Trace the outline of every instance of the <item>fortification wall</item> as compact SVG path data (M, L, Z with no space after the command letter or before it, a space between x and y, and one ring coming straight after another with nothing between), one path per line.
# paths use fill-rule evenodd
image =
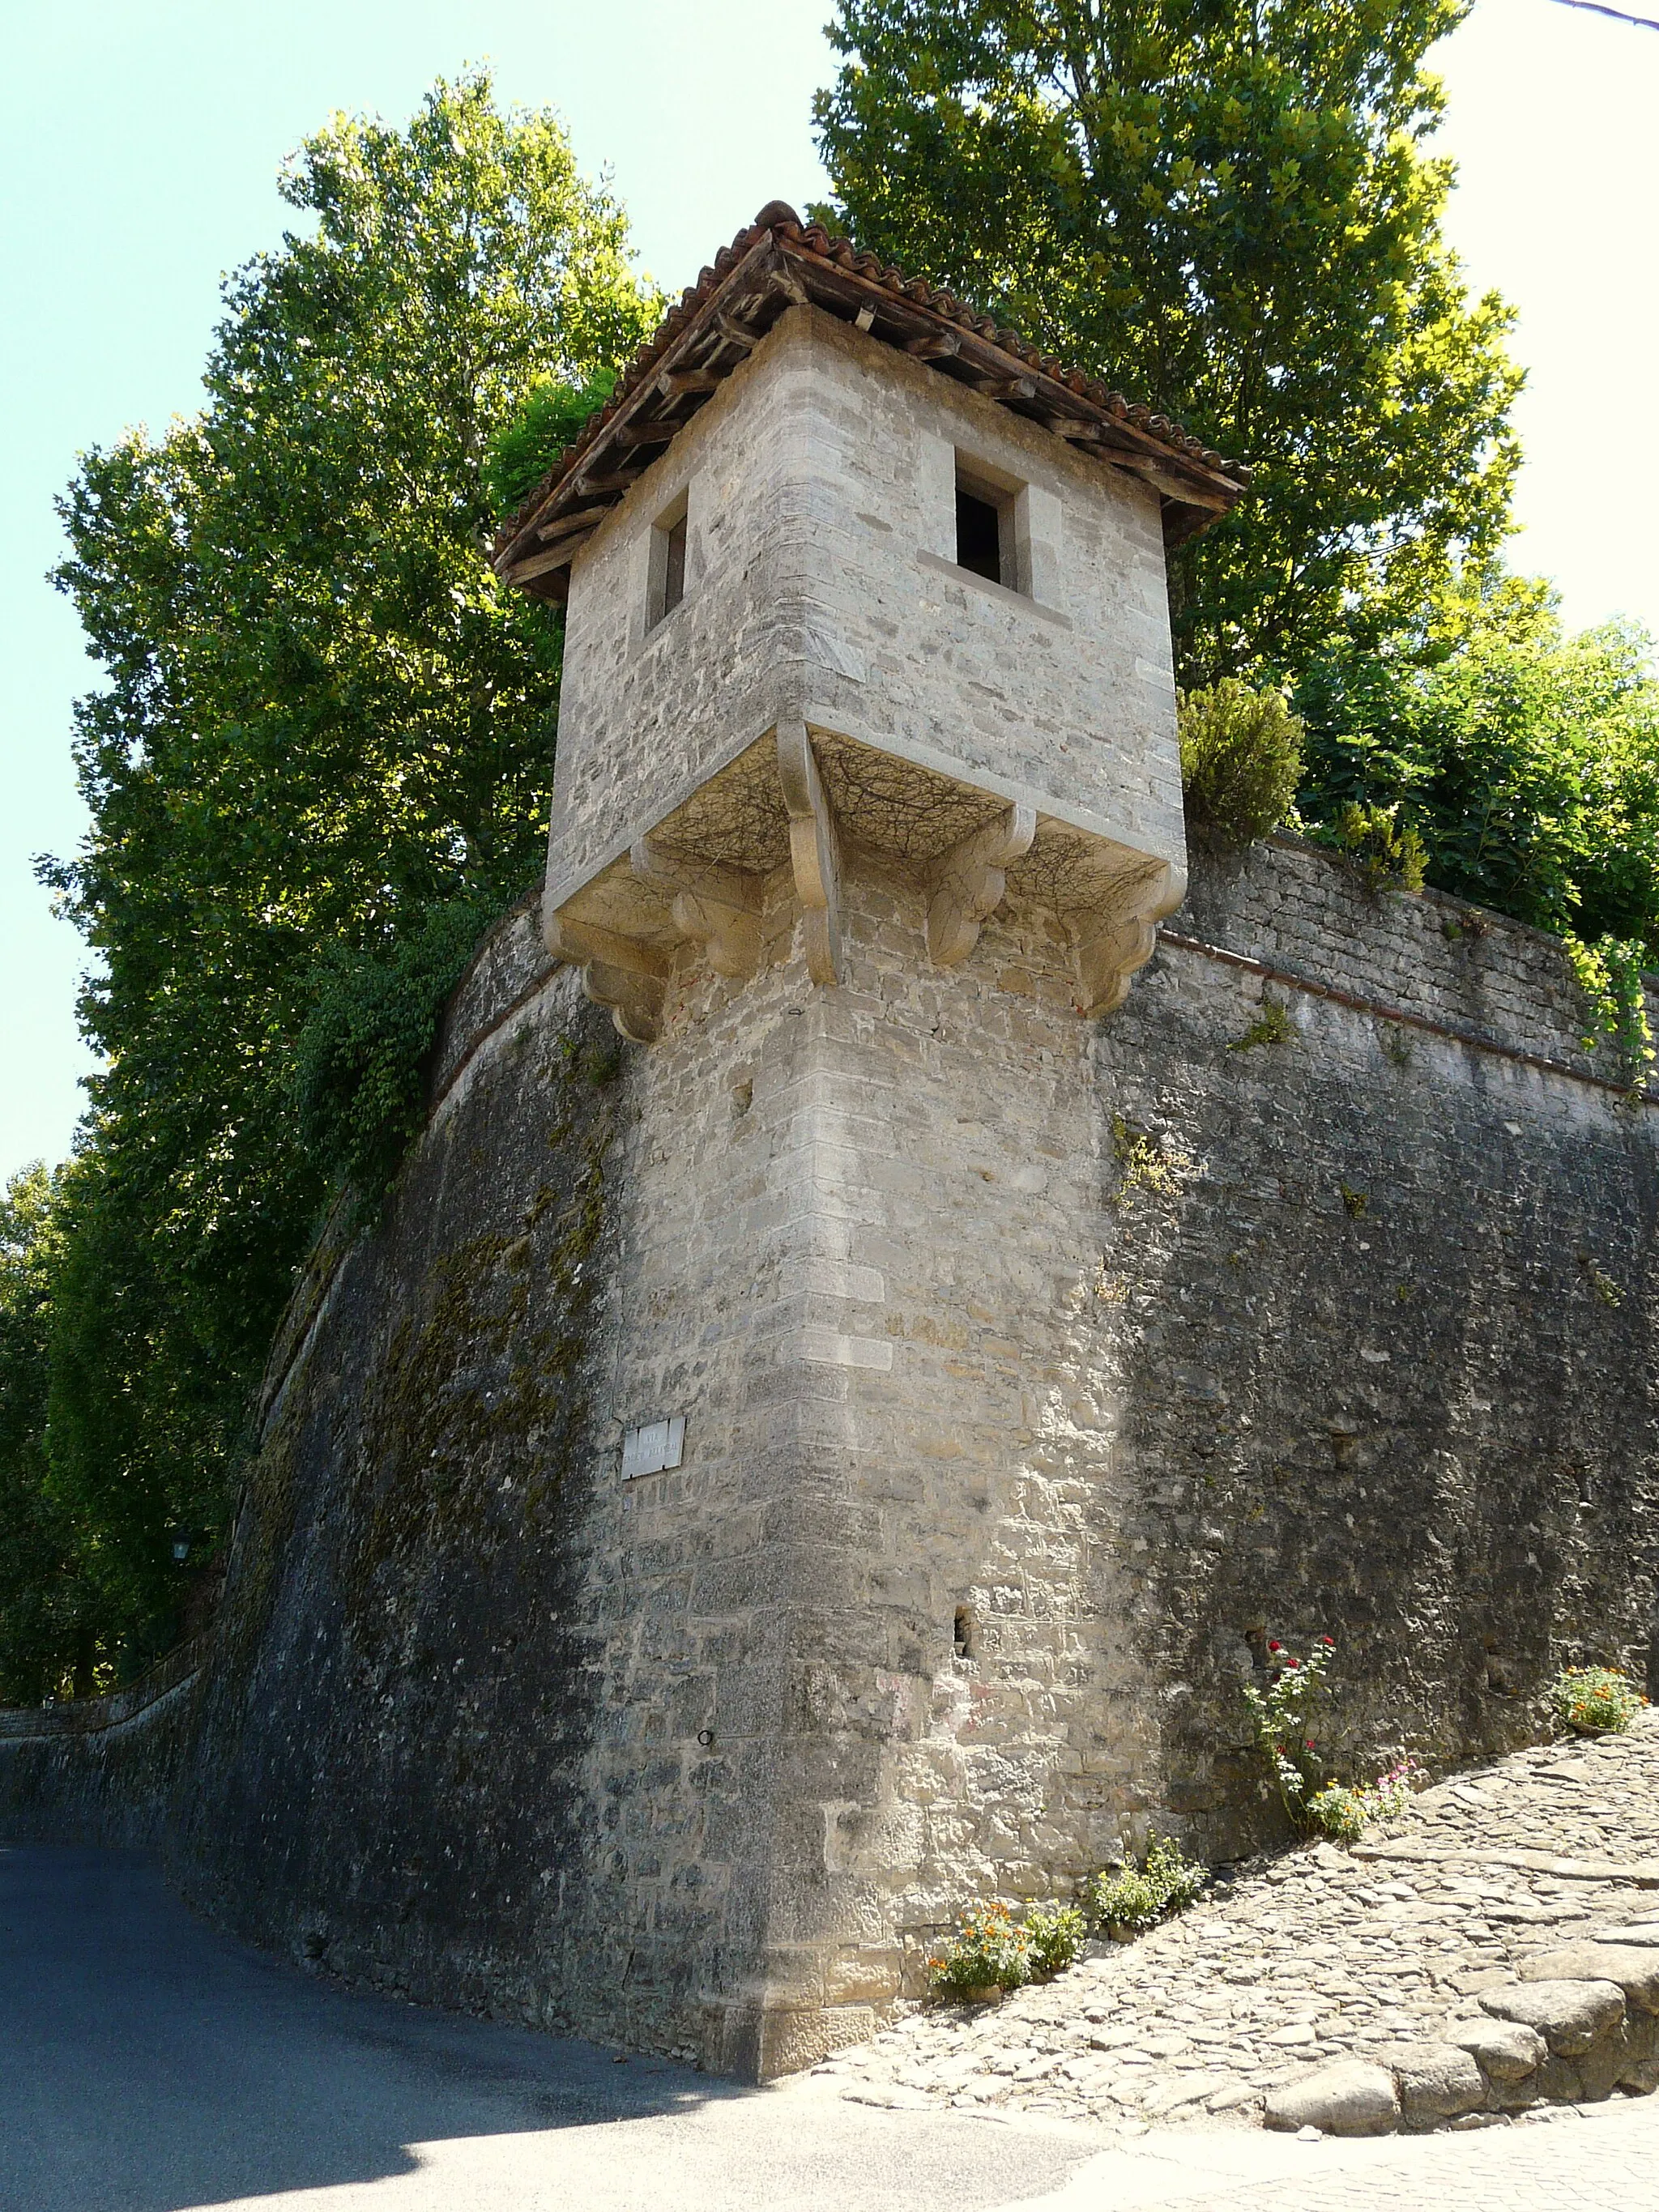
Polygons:
M194 1686L149 1725L170 1863L187 1893L245 1932L352 1980L775 2073L867 2030L908 1986L938 1923L976 1890L1049 1895L1156 1826L1219 1855L1273 1833L1238 1695L1268 1636L1338 1638L1339 1748L1361 1764L1403 1745L1441 1765L1527 1736L1536 1686L1565 1659L1646 1663L1655 1610L1654 1130L1577 1043L1583 1012L1558 945L1436 899L1378 896L1331 856L1282 842L1195 871L1193 893L1118 1015L1078 1022L1064 945L1039 914L1005 908L960 969L929 967L915 885L852 855L845 984L816 990L805 978L786 871L771 884L761 974L740 987L683 963L654 1048L623 1048L540 952L529 906L497 931L451 1012L429 1126L376 1227L324 1250L272 1355L265 1445L243 1503L222 1619ZM0 1742L0 1803L14 1835L108 1824L115 1793L88 1781L86 1739ZM674 1413L687 1421L681 1468L624 1482L623 1429ZM1285 1006L1289 1036L1255 1044L1266 997Z

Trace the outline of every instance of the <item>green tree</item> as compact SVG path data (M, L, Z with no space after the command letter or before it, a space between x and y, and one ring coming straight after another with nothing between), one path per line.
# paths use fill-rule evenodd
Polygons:
M55 1268L63 1245L57 1212L58 1182L39 1162L14 1176L0 1201L0 1703L35 1704L71 1685L84 1694L94 1687L94 1648L82 1626L90 1618L76 1530L68 1514L50 1492L44 1445Z
M1306 667L1296 698L1307 729L1300 817L1316 836L1363 849L1355 830L1385 830L1416 848L1432 886L1561 935L1587 999L1586 1042L1611 1035L1633 1081L1646 1082L1656 1057L1645 1011L1642 971L1659 964L1659 691L1650 637L1633 626L1615 623L1569 636L1542 582L1485 572L1436 597L1411 629L1375 646L1336 637Z
M1231 517L1173 559L1171 597L1184 683L1202 685L1230 673L1291 677L1339 626L1362 638L1396 629L1446 578L1459 548L1482 562L1503 537L1518 452L1506 417L1522 379L1503 348L1511 315L1494 295L1471 303L1440 228L1451 167L1424 152L1443 103L1422 57L1467 12L1464 0L843 0L830 33L845 62L815 111L841 220L862 243L945 283L1255 467L1251 495Z
M105 1062L64 1198L64 1249L53 1323L49 1443L54 1484L103 1539L111 1634L130 1663L177 1597L170 1540L212 1537L253 1381L336 1167L376 1153L379 1118L404 1116L434 1011L464 956L464 933L434 923L451 906L476 922L532 880L550 795L561 631L556 617L499 586L486 558L496 508L485 477L493 439L539 380L587 390L637 348L659 306L630 271L623 215L584 179L551 116L498 108L484 74L432 90L406 130L337 115L292 161L281 191L307 224L230 277L198 418L88 454L61 508L72 550L59 573L107 680L77 706L76 762L93 826L78 855L46 872L98 957L82 1018ZM338 987L342 961L384 965L422 1001L421 1039L384 1020L410 1048L401 1088L370 1052L359 1097L332 1057L326 1145L307 1145L296 1109L298 1039Z
M1417 632L1371 648L1336 638L1307 667L1295 700L1307 732L1301 817L1316 832L1335 824L1345 806L1395 808L1422 837L1434 886L1559 934L1636 941L1659 960L1659 690L1645 634L1619 623L1568 635L1547 596L1538 588L1510 581L1475 588L1435 640Z

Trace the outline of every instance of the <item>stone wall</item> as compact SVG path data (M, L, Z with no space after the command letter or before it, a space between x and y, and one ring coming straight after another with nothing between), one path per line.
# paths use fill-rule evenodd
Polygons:
M166 1838L194 1734L203 1646L198 1641L179 1647L131 1687L100 1698L0 1712L0 1834L21 1833L33 1840L153 1849Z
M938 1924L976 1890L1050 1895L1156 1827L1224 1854L1273 1834L1238 1695L1267 1638L1337 1637L1338 1745L1362 1765L1402 1744L1441 1764L1525 1737L1538 1683L1564 1659L1645 1661L1654 1593L1653 1133L1578 1045L1582 1012L1559 947L1532 932L1432 899L1378 896L1330 855L1280 842L1231 864L1200 860L1192 895L1120 1014L1081 1024L1059 925L1013 902L959 969L928 965L915 882L869 854L848 854L844 983L810 984L787 869L770 879L759 974L729 984L681 954L655 1047L623 1048L539 951L530 905L495 933L450 1015L428 1127L376 1228L325 1245L272 1356L265 1443L243 1502L220 1627L180 1718L166 1848L185 1892L243 1931L350 1979L774 2074L866 2032L921 1968ZM89 1802L72 1753L0 1742L0 1796L11 1832L64 1832ZM684 1415L684 1464L623 1482L622 1431Z

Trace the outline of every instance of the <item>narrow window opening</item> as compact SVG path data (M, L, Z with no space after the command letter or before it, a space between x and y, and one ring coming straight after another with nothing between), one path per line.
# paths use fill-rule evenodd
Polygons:
M667 529L665 534L663 615L672 612L683 600L684 587L687 519L683 513Z
M1005 582L1002 557L1002 517L996 504L965 485L958 477L956 493L957 565L999 585Z
M675 507L657 520L651 532L647 629L653 629L682 603L685 592L688 502L684 495Z
M957 1607L955 1612L953 1632L955 1656L961 1660L971 1659L975 1655L974 1622L971 1613L966 1607Z

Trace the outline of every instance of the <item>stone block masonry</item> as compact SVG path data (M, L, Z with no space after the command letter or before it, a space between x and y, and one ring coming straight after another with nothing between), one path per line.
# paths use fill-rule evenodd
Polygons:
M1375 1831L1350 1852L1326 1842L1222 1872L1195 1906L1131 1943L1101 1943L1074 1969L992 2006L945 2004L922 2010L819 2069L854 2100L918 2109L934 2103L1141 2129L1250 2124L1348 2136L1496 2125L1653 2088L1659 2081L1659 1724L1644 1714L1630 1735L1533 1747L1429 1788L1386 1833Z
M92 1735L0 1740L0 1805L9 1833L132 1833L136 1792L185 1892L246 1933L347 1979L775 2075L868 2034L921 1980L933 1933L974 1893L1051 1896L1155 1828L1215 1856L1273 1840L1238 1695L1268 1636L1336 1635L1342 1756L1363 1765L1406 1744L1437 1765L1505 1749L1533 1731L1532 1692L1564 1660L1646 1663L1655 1602L1652 1117L1599 1085L1560 950L1531 932L1434 900L1377 896L1329 855L1279 842L1224 865L1200 856L1189 902L1119 1014L1079 1023L1070 946L1052 912L1011 893L957 967L927 961L925 884L856 845L843 856L842 981L814 986L787 866L765 878L750 980L720 977L689 942L675 953L653 1047L623 1047L540 950L532 904L501 925L451 1010L428 1127L374 1231L319 1260L272 1358L264 1444L242 1504L222 1618L195 1680L123 1723L123 1752L94 1771ZM681 1464L623 1481L623 1434L682 1417Z

